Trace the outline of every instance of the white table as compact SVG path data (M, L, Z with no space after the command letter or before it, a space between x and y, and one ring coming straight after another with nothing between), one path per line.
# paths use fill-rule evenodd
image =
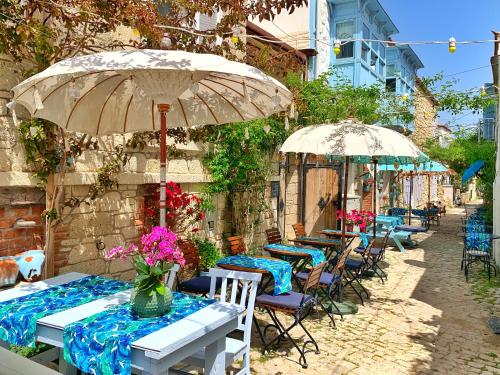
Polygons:
M144 374L168 374L168 369L196 352L201 348L205 347L205 373L213 375L225 373L225 338L227 334L237 328L239 315L243 312L242 308L232 304L216 302L170 325L148 335L132 343L132 367ZM37 321L37 341L53 345L59 348L63 348L63 331L65 326L71 323L85 318L105 310L110 307L129 301L131 289L42 318ZM26 295L88 276L80 273L70 273L64 275L16 288L0 292L0 302ZM69 366L61 366L64 373L69 374L76 374L75 369ZM60 361L64 362L61 355Z

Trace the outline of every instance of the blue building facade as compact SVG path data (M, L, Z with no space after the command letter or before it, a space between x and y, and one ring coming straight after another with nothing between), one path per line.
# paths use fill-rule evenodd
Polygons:
M408 46L389 46L385 43L378 42L378 40L390 40L391 36L400 32L378 0L310 0L310 20L311 48L319 51L311 65L316 67L309 76L314 79L325 70L325 60L328 67L333 67L337 75L331 78L334 82L338 76L351 82L355 86L377 84L387 85L389 90L397 94L411 94L415 89L416 71L424 66L414 51ZM336 39L344 41L351 40L355 41L342 44L340 53L336 56L331 47ZM330 46L327 51L315 39L322 40L328 37ZM323 63L323 69L316 68Z

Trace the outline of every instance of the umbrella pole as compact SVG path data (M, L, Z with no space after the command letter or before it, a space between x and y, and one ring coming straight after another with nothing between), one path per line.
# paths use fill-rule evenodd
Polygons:
M167 159L166 155L167 151L167 146L166 142L167 136L167 126L166 115L170 108L170 105L166 104L158 104L157 108L160 113L161 120L160 139L160 200L159 204L160 208L160 227L166 227L166 167Z
M428 182L428 207L426 208L430 209L431 205L431 176L430 172L427 176Z
M412 203L413 185L413 171L410 171L410 185L409 200L409 204L408 217L409 225L411 225L411 219Z
M377 207L377 170L378 160L374 159L373 160L374 171L373 194L373 208L374 217L373 222L373 239L377 238L376 237L376 227Z
M341 228L342 232L341 241L341 251L343 252L345 251L346 237L345 232L346 234L346 219L347 197L348 182L349 168L349 157L347 156L345 157L344 174L343 199L342 206L342 221Z

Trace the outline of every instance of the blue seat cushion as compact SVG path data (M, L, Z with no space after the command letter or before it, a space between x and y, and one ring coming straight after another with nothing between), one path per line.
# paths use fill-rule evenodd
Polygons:
M292 291L278 295L263 294L258 296L256 299L256 304L262 304L285 308L296 309L300 309L301 303L304 298L304 303L308 302L313 298L308 295L303 296L305 294Z
M211 278L210 276L198 276L200 277L195 277L189 280L180 283L179 288L182 291L193 293L204 294L208 294L210 290ZM220 288L222 284L222 279L217 277L216 284L216 289Z
M359 269L362 265L363 261L361 260L354 259L350 258L347 258L345 264L346 268L353 269Z
M406 225L400 225L395 228L396 231L405 231L413 233L427 232L427 228L423 227L414 226Z
M370 251L370 255L376 256L379 255L382 250L381 248L372 248ZM361 247L358 247L353 250L357 253L360 254L362 254L364 252L365 248Z
M332 273L323 272L320 279L320 284L324 284L329 285L335 280L335 281L339 281L341 278L341 276L332 274ZM309 272L305 271L307 272L300 272L296 274L296 277L302 280L306 280L309 276Z

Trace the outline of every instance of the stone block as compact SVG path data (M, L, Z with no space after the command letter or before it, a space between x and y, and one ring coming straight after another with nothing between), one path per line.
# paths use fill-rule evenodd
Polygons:
M79 263L66 266L59 269L59 274L63 274L71 272L79 272L87 274L98 275L104 274L106 271L106 261L103 259L95 259Z
M98 211L105 211L103 212L112 211L118 211L122 205L122 200L119 192L113 191L114 192L109 192L107 193L101 198L97 200L97 207Z
M12 156L9 151L4 149L0 149L0 172L7 172L11 170L12 164Z
M189 173L188 167L187 160L183 159L173 159L168 162L167 167L167 173L176 174L185 174Z
M147 162L146 156L142 153L134 153L130 158L128 162L124 167L124 171L126 172L141 173L145 172L146 168Z
M127 198L136 197L137 195L137 191L135 190L125 190L127 191L122 191L121 194L122 198Z
M73 247L70 252L68 258L68 264L74 264L98 258L98 252L95 243L90 243L86 244L80 244Z
M130 226L121 229L121 233L123 236L125 240L127 240L136 239L140 234L138 227L134 226Z
M199 159L193 159L187 161L189 173L194 174L203 174L204 172L202 161Z
M70 238L94 239L113 232L113 217L107 213L101 212L96 213L82 214L74 215L70 228Z
M109 234L111 235L107 235L103 236L102 240L106 247L106 250L112 249L113 247L125 245L125 241L123 236L120 234Z
M159 173L160 167L160 163L158 159L148 159L146 162L145 172L152 173Z
M83 197L87 195L89 191L89 187L87 186L81 185L79 186L72 186L71 188L71 192L73 196L78 197Z
M116 228L120 228L127 227L133 225L133 221L134 217L133 214L116 214L118 215L114 215L114 227Z
M129 260L114 259L109 262L109 273L113 274L116 273L128 271L133 270L133 266Z

